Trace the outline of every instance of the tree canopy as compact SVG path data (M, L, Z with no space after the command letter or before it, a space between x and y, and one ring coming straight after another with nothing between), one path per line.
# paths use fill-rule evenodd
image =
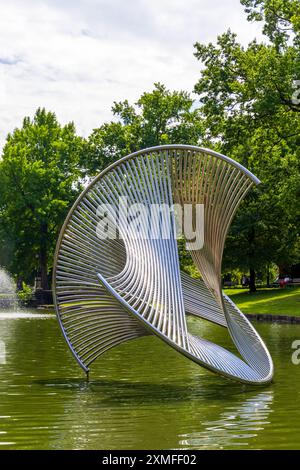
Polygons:
M218 37L216 44L195 44L195 55L204 65L200 78L194 88L199 97L206 135L210 142L222 151L243 164L261 179L262 183L243 204L232 226L225 254L225 264L232 266L247 264L254 278L256 269L273 262L282 266L291 262L291 257L299 259L298 246L300 211L300 165L298 148L300 143L300 122L299 117L300 105L295 96L295 83L300 76L299 47L298 34L299 2L267 1L259 0L255 1L241 0L248 14L249 20L264 21L263 31L270 41L261 44L254 40L245 48L238 43L236 36L230 30Z
M80 137L76 136L74 124L70 123L64 126L59 124L54 113L48 112L44 109L38 109L33 119L26 117L21 128L14 130L12 134L8 135L7 140L0 163L0 212L1 256L11 272L28 281L34 273L41 276L43 288L48 289L48 275L52 262L52 257L58 229L62 222L70 205L74 200L80 188L80 171L78 166L84 146L84 142ZM10 254L9 259L4 255L7 249Z
M144 93L134 105L129 104L128 100L114 103L112 109L115 120L104 124L93 131L89 138L89 149L85 159L84 164L92 174L97 172L110 163L128 154L141 149L162 144L175 143L197 144L202 140L204 132L198 108L193 110L193 100L187 92L181 91L169 91L163 84L155 83L153 91Z

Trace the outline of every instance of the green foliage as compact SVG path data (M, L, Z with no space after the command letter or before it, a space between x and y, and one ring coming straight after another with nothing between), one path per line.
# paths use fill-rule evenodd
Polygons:
M194 278L200 278L200 274L193 261L190 253L186 248L186 242L184 238L182 237L177 240L178 251L180 263L180 269Z
M21 128L8 135L0 166L0 226L1 250L0 255L5 258L6 248L14 255L8 259L4 259L6 267L20 278L30 281L34 273L39 270L44 288L48 288L48 273L51 266L53 252L59 229L70 205L74 200L80 189L80 177L79 162L84 145L82 139L76 135L73 123L61 126L58 122L54 113L47 112L43 109L38 109L33 119L26 117Z
M33 293L33 289L28 285L24 282L22 282L22 290L18 291L17 294L18 298L22 303L26 305L32 298Z
M238 43L235 35L230 31L218 37L216 45L212 44L205 45L196 43L195 56L205 65L194 91L199 95L207 138L222 151L243 164L261 179L262 184L247 197L232 225L225 249L224 268L260 269L273 262L279 265L285 265L300 259L299 242L300 210L300 164L298 153L300 138L299 101L294 99L295 80L300 80L299 44L297 40L298 29L296 16L299 12L299 2L267 1L262 0L250 1L242 0L250 19L264 20L264 31L270 39L270 44L259 44L253 40L246 49ZM283 22L289 22L290 29L283 31Z
M89 170L90 174L96 173L114 161L132 152L149 147L162 144L174 143L197 144L203 138L204 132L198 109L193 109L193 102L188 93L181 91L170 92L164 85L157 83L153 91L144 93L133 107L127 100L113 104L112 111L117 120L105 124L94 130L89 139L89 150L85 156L83 164Z
M245 8L249 21L264 21L263 31L264 33L276 47L281 47L286 45L291 38L299 45L300 23L300 5L299 0L241 0L241 3Z

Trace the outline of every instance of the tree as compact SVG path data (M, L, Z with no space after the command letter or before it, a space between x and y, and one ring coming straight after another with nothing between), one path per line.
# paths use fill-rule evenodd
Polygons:
M251 274L251 290L255 290L255 270L268 263L273 261L280 265L286 264L291 261L291 254L299 256L297 250L299 234L300 210L300 164L298 156L298 150L300 142L300 122L299 117L300 103L295 94L295 83L300 79L299 42L299 2L275 0L241 0L247 11L249 20L264 21L264 33L268 35L269 43L258 44L254 39L245 49L238 43L235 35L230 31L218 37L216 46L212 43L205 45L197 43L195 55L205 65L194 91L199 95L207 139L220 150L245 165L262 180L262 184L242 206L232 226L225 252L225 264L247 263Z
M105 124L94 130L89 139L89 150L85 156L83 164L88 170L90 174L94 174L105 167L110 163L132 152L148 147L162 144L175 143L184 143L197 144L203 138L204 130L197 109L193 109L193 101L187 92L179 91L170 92L164 85L156 83L153 92L145 92L133 107L127 100L113 104L112 111L117 120Z
M41 284L43 289L49 289L48 274L51 267L52 257L59 230L70 205L74 200L80 188L80 173L79 163L85 143L80 137L76 136L74 124L70 123L64 126L59 124L54 113L48 112L44 109L37 109L33 119L26 117L21 128L8 135L0 166L0 236L2 248L0 254L9 270L23 280L31 280L37 269L41 277ZM10 259L5 258L6 249L10 249Z
M248 21L259 21L264 23L263 28L263 32L278 49L286 46L292 37L294 43L299 45L300 23L300 7L299 0L241 0L241 4L245 7L245 11L248 15Z

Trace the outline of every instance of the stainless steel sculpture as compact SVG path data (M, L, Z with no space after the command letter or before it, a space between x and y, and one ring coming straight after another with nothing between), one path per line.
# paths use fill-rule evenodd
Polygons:
M251 384L263 384L271 381L273 374L273 365L269 352L257 332L242 313L222 291L220 282L223 247L228 229L239 204L253 184L258 184L259 180L241 165L227 157L206 149L182 145L168 145L142 150L121 159L108 167L85 189L72 208L64 224L57 245L54 269L54 290L57 316L64 336L74 356L82 368L88 373L91 363L106 351L128 340L151 334L156 335L175 349L203 367L232 379ZM119 230L122 236L115 239L104 240L97 237L97 226L101 217L98 212L98 206L105 204L115 208L120 196L127 196L129 203L156 204L204 204L204 248L190 251L192 258L201 275L201 280L195 280L180 271L177 244L174 235L167 239L160 237L156 240L133 237L123 219L119 220ZM186 320L187 313L227 327L240 357L203 338L194 336L189 332Z

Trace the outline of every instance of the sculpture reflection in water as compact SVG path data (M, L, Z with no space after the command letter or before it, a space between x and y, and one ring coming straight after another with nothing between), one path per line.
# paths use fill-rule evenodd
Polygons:
M267 392L263 392L252 395L243 401L237 400L234 406L226 406L224 410L216 420L202 421L199 425L203 430L179 436L179 444L184 447L188 448L207 449L216 449L241 448L249 445L249 442L256 439L265 429L270 423L270 413L272 412L273 392L269 389Z

